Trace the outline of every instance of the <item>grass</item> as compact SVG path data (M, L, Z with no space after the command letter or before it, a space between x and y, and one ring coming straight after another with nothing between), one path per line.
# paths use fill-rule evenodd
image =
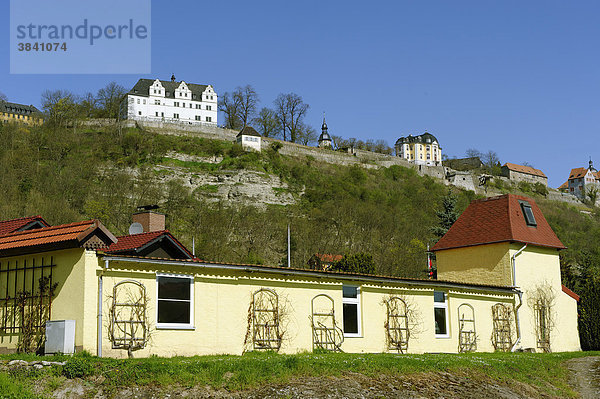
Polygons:
M112 359L78 355L67 359L67 364L42 371L33 370L23 373L0 373L0 398L35 398L27 388L28 382L40 378L40 373L46 373L46 390L55 389L64 380L64 376L80 376L87 379L102 375L105 379L101 386L105 390L114 390L133 385L166 387L172 385L188 387L199 385L236 391L255 387L269 383L283 383L297 377L333 377L349 373L358 373L371 377L445 371L489 378L509 385L514 381L528 384L543 392L556 396L575 396L568 384L568 371L562 362L572 358L599 354L591 352L573 352L548 354L506 353L396 355L392 354L354 354L336 353L283 355L272 353L251 353L241 356L209 356L165 358L155 357L140 359ZM18 358L30 361L38 358L32 356L0 355L0 361ZM64 360L64 357L51 357L47 360Z

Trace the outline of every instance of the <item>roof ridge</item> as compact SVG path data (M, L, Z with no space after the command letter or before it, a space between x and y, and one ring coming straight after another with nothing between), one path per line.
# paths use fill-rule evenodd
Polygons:
M118 239L126 237L133 237L133 236L137 237L145 235L160 233L168 233L170 234L169 230L165 229L164 230L160 230L148 232L139 233L135 234L129 234L115 237Z

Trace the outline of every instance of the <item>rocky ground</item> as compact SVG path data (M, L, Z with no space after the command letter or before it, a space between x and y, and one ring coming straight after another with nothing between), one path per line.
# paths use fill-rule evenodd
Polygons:
M570 382L577 390L580 394L582 399L593 399L600 398L600 357L596 356L587 357L572 359L567 362L568 367L571 372L570 378Z
M54 390L51 398L81 398L150 399L209 398L220 399L263 398L391 398L406 399L410 398L437 399L441 398L454 399L464 398L473 399L504 398L556 398L537 387L509 380L501 384L484 375L462 374L442 372L421 373L402 376L383 375L376 378L367 377L361 374L347 373L338 377L320 377L298 378L285 383L264 385L254 389L238 392L229 392L224 389L215 389L207 386L185 387L180 386L160 387L133 387L113 392L105 392L99 387L103 381L97 379L85 380L78 379L66 380ZM575 362L575 369L579 372L586 369L585 362ZM40 381L38 392L46 397L48 391L43 389L44 384ZM597 394L593 396L582 396L582 398L598 398ZM599 391L586 391L586 395L590 393Z

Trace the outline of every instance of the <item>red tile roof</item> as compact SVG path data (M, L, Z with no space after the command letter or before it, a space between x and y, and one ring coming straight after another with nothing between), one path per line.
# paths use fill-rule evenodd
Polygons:
M104 252L108 253L112 253L139 249L156 239L160 238L162 236L167 236L177 244L184 252L188 254L190 258L195 258L190 251L182 244L167 230L158 231L136 234L117 237L117 241L109 246L109 248Z
M315 256L322 262L332 263L335 262L340 261L343 257L342 255L336 254L322 254L316 253Z
M97 220L86 221L23 231L14 233L0 237L0 252L12 249L40 246L42 245L64 243L72 242L74 244L78 244L85 239L89 237L92 232L99 228L103 230L108 237L114 239L114 236Z
M559 185L558 190L568 189L569 187L568 185L568 181L564 182L560 187Z
M575 168L571 170L569 177L569 179L579 178L584 177L587 173L588 169L581 167L579 168Z
M34 216L15 219L0 221L0 236L6 235L14 232L22 228L31 223L36 221L48 227L50 225L39 215Z
M542 171L529 166L521 165L510 163L504 163L506 164L502 166L506 166L508 169L521 173L529 174L531 175L543 177L547 177Z
M514 242L525 243L538 246L562 249L566 248L558 238L546 220L534 200L526 197L510 194L473 201L461 215L448 231L433 247L433 251L470 246L503 242ZM520 205L519 200L526 201L530 204L537 223L536 227L527 225Z
M580 296L575 293L564 285L562 285L562 291L574 299L578 302L579 302L580 298Z

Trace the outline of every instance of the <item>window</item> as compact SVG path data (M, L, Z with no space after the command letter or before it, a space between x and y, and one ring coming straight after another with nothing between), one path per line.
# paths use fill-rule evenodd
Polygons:
M174 113L174 117L175 119L179 119L179 114L178 113Z
M201 109L201 105L200 104L196 104L196 109Z
M140 99L137 99L137 104L140 104Z
M197 116L199 115L195 116L195 120L200 121L201 121L201 116Z
M185 103L182 103L182 107L185 108L186 107Z
M138 111L138 115L140 115L141 117L142 113L141 111L140 111Z
M155 100L155 105L160 105L160 103L161 105L160 100Z
M343 329L345 337L360 337L360 296L359 287L353 286L343 286Z
M209 105L207 105L206 108L207 110L211 110L211 106Z
M194 281L192 276L170 275L157 275L157 328L193 328L193 285Z
M164 117L164 112L161 112L161 117Z
M448 317L447 313L448 309L447 299L445 292L438 291L434 291L434 310L435 332L435 338L449 338Z
M155 112L155 116L158 117L159 115L159 113L157 112Z
M210 117L206 117L206 121L209 122L213 121L212 120L212 118Z
M178 102L174 102L174 106L177 107L179 107L180 103Z
M531 206L528 202L524 201L520 201L520 203L525 219L527 225L529 226L533 226L533 227L537 226L537 223L534 216Z
M189 107L190 108L192 108L192 104L190 102Z
M146 101L144 98L143 103L145 105L146 105Z

